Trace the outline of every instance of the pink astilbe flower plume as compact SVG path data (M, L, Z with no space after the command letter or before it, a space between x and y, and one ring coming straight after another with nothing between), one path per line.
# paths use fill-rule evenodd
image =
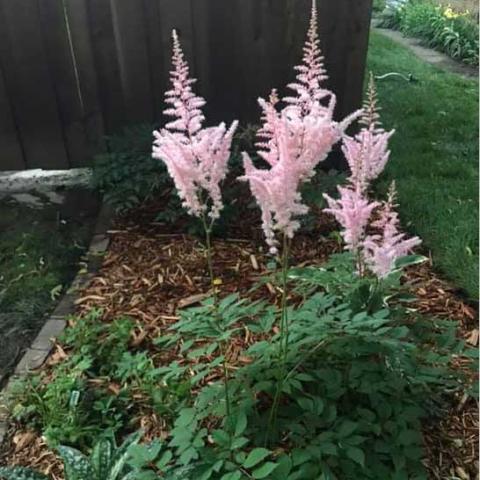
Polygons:
M379 108L377 105L376 92L373 75L370 75L369 86L367 92L367 99L364 105L363 113L360 122L363 126L359 133L353 137L345 136L343 143L342 150L348 163L351 173L350 182L354 189L364 192L373 180L377 178L384 169L389 157L388 142L394 131L387 132L381 128L379 120Z
M394 269L396 260L405 255L422 242L416 237L405 240L405 235L398 230L399 220L395 208L395 187L393 183L387 201L381 207L378 220L370 223L370 219L375 209L381 205L377 202L369 201L367 194L369 185L383 170L389 158L388 142L393 132L385 132L381 127L373 76L370 76L367 98L360 122L364 126L355 137L344 136L342 149L350 167L351 174L348 180L348 187L338 187L340 197L337 201L324 194L329 207L324 211L333 215L343 228L341 233L346 245L346 249L355 253L358 273L363 276L366 266L379 278L385 277ZM381 233L366 234L369 225Z
M324 209L324 211L333 215L343 229L341 235L345 242L345 248L355 253L361 248L367 226L372 213L375 208L379 206L379 202L371 202L358 191L354 189L345 187L338 187L340 198L336 201L326 194L324 196L330 208Z
M395 204L396 194L394 181L392 183L387 200L382 207L379 219L372 223L372 227L378 228L382 233L367 236L363 242L365 262L372 272L376 274L379 278L384 278L394 269L396 260L408 254L412 249L421 244L421 240L417 237L406 239L404 234L398 230L399 223L398 214L395 210Z
M283 99L284 108L278 109L279 99L274 89L269 100L259 99L259 104L263 111L262 120L263 124L259 131L258 154L269 165L269 169L260 169L255 166L247 153L243 152L245 175L240 179L249 181L252 193L256 198L262 212L262 225L266 239L272 253L276 253L276 232L292 238L299 225L298 217L305 214L309 209L302 203L300 192L301 183L308 181L314 174L316 165L325 159L335 143L341 139L346 128L359 115L359 111L340 122L333 121L333 113L335 106L335 95L319 85L326 78L319 46L315 2L313 2L312 17L304 51L303 64L297 67L297 82L289 86L297 95ZM327 106L320 102L328 96Z
M294 67L297 72L296 81L287 86L296 93L283 99L287 103L301 108L304 115L310 112L313 105L328 97L332 97L332 92L321 87L321 83L329 78L324 66L324 58L321 51L317 22L317 9L315 0L312 0L312 6L310 24L307 34L307 38L303 48L303 59L302 64Z
M173 180L185 208L194 216L208 215L212 221L219 217L223 205L221 196L220 183L226 176L231 144L238 122L233 122L228 131L224 123L216 127L203 128L204 117L202 111L206 101L194 93L191 86L197 81L190 77L188 64L185 59L175 29L172 34L173 40L173 49L171 79L172 89L166 92L165 102L171 106L164 111L165 115L173 117L172 121L166 124L165 128L154 132L153 157L162 160L166 165L169 173Z

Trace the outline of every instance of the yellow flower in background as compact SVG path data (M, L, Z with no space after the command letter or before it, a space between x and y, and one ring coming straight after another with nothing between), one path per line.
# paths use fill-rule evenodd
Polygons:
M467 8L464 12L458 12L454 11L450 5L447 5L447 6L443 12L443 14L446 18L451 19L457 18L463 16L467 16L471 13L470 12Z
M452 8L449 6L446 7L443 13L443 14L446 18L451 19L456 18L460 15L458 13L454 12Z

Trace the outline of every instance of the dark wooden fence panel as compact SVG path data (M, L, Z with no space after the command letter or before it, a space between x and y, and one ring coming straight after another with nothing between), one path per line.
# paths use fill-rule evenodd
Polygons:
M28 0L2 0L0 30L4 31L5 43L1 42L0 49L7 90L12 100L13 111L17 120L28 167L59 168L68 168L69 164L65 144L61 120L58 109L57 96L53 85L49 62L45 54L38 3Z
M13 116L9 97L6 90L2 68L0 64L0 157L0 166L5 170L27 168L23 156L20 139L17 132L15 121Z
M238 118L245 123L258 121L259 111L256 100L260 96L267 96L273 87L285 93L284 86L294 78L292 66L300 60L311 7L311 0L36 0L0 0L0 74L0 156L0 170L38 167L47 168L65 168L90 164L93 155L105 148L104 136L116 132L123 126L143 122L162 121L163 95L168 85L171 48L171 29L177 29L193 73L198 79L197 90L208 102L206 112L209 122ZM322 46L330 76L329 85L338 95L337 116L344 116L359 106L361 101L371 8L371 0L317 0Z
M89 22L88 7L86 0L64 0L66 23L70 36L71 48L76 77L78 78L79 93L81 101L81 114L86 138L88 155L83 160L83 164L88 163L94 154L104 149L105 126L98 88L97 77Z

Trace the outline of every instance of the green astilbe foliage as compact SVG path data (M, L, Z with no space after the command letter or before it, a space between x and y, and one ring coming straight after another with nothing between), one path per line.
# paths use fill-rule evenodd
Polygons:
M308 288L301 303L289 309L290 327L286 377L283 381L274 441L266 446L264 442L270 404L283 374L279 364L279 335L270 336L278 317L276 308L264 304L241 301L235 296L227 296L223 304L225 323L220 326L212 316L211 301L181 312L181 319L173 328L176 332L157 339L166 348L183 339L182 352L189 358L205 364L204 371L213 372L221 363L211 360L221 337L233 341L247 329L258 339L243 355L251 361L232 372L229 383L233 405L232 418L227 418L221 381L196 384L197 394L180 406L168 439L146 447L139 446L136 453L141 460L146 454L153 469L141 468L137 474L139 480L156 478L157 474L166 479L238 480L252 478L279 480L365 478L422 479L427 477L421 461L423 456L421 421L428 416L440 415L445 404L444 393L463 389L462 379L448 369L451 355L464 353L463 343L456 340L454 323L423 319L407 311L404 301L396 292L396 277L385 283L379 291L380 300L372 303L368 312L358 300L353 300L358 281L349 260L338 257L317 277L297 269L289 274L299 282L303 274ZM324 291L325 271L330 277L328 283L337 275L339 279L329 292ZM419 258L412 257L402 260L397 268L418 262ZM354 284L349 292L342 285Z
M59 455L63 461L65 470L65 480L135 480L132 468L128 467L127 462L129 455L129 448L139 443L141 432L137 432L124 439L126 440L118 447L113 439L103 439L97 442L93 448L90 456L87 456L78 450L74 448L66 446L60 446L57 448ZM19 467L0 467L0 478L7 480L49 480L47 476L39 473L27 468Z

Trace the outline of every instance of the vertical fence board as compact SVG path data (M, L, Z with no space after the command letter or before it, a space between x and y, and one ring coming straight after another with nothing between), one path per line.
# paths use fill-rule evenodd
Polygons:
M153 112L154 120L159 120L162 114L161 113L164 108L163 102L164 94L167 84L168 73L170 66L170 61L169 54L163 50L162 32L166 29L161 24L159 3L155 0L144 0L144 11L146 23L146 33L150 80L152 92Z
M79 80L76 70L74 54L72 49L63 0L40 0L39 4L47 56L52 77L57 95L64 133L66 146L69 158L69 166L74 167L85 165L88 161L89 152L83 118L83 102Z
M105 146L104 138L105 130L102 109L97 84L97 76L94 59L86 0L64 0L68 25L71 37L71 45L79 84L82 103L82 117L87 145L87 153L89 163L94 154L104 150Z
M98 89L101 102L105 125L106 133L111 134L118 130L126 122L125 111L125 107L122 88L120 68L117 55L111 7L111 0L88 0L88 13L92 45L94 55L95 67L97 74Z
M126 117L129 123L149 122L153 121L153 99L151 91L150 67L148 53L146 20L144 15L143 0L116 0L111 2L115 39L119 63Z
M2 69L0 66L0 156L0 170L19 170L26 167L23 156L20 140L17 133L15 122L11 109L8 93L6 90Z
M371 5L371 0L360 0L353 2L346 0L340 0L334 3L317 0L319 12L319 19L322 45L330 78L329 85L337 94L338 100L336 112L338 117L343 117L350 113L361 105L362 92L370 23ZM310 3L306 0L306 4Z
M7 88L11 96L14 113L22 139L28 167L55 168L68 168L68 161L58 109L56 95L53 88L42 39L38 5L28 0L18 0L14 1L2 0L0 26L6 37L6 43L1 41L0 50Z

